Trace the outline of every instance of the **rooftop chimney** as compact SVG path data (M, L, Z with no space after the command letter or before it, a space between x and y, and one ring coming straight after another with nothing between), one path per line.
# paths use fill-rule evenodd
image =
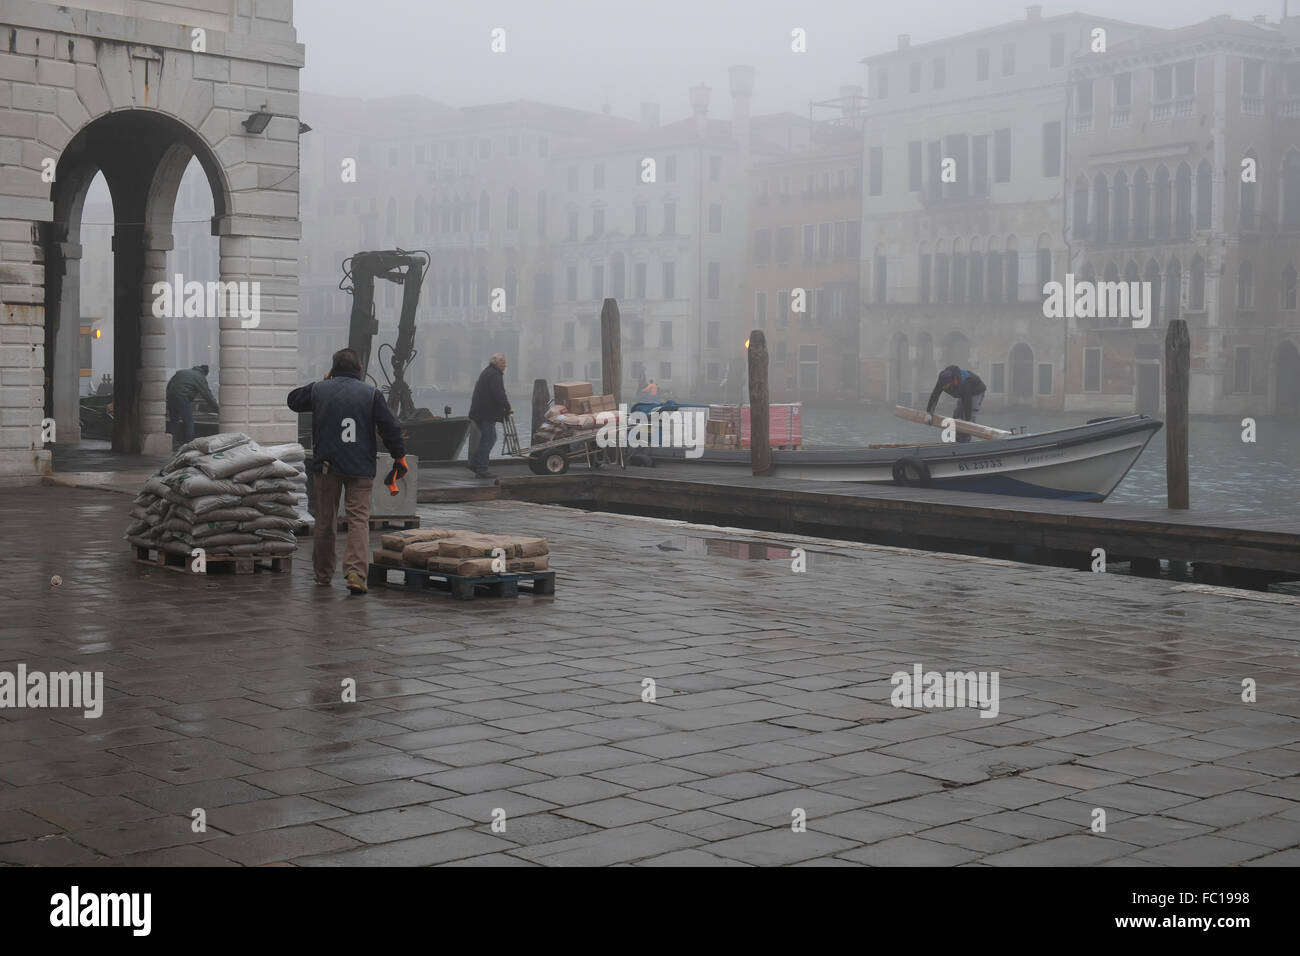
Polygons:
M910 46L910 34L899 34L897 38L898 48L900 50L908 49Z
M1042 13L1042 4L1035 4L1026 6L1026 20L1036 20L1041 19Z
M647 131L657 128L660 124L660 109L659 104L651 102L642 102L640 105L640 124L642 129Z
M706 128L708 107L710 98L711 88L703 83L689 88L689 96L698 135L703 138Z

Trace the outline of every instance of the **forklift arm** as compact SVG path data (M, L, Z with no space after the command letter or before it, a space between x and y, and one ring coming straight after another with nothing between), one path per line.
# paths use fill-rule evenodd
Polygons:
M415 319L422 282L429 264L427 253L392 250L358 252L344 262L344 277L339 287L353 296L349 333L349 346L360 357L363 379L367 373L374 339L378 332L378 321L375 315L375 279L380 278L402 284L403 290L397 342L392 348L391 363L392 377L388 384L387 401L390 409L399 420L409 419L414 413L413 396L404 374L414 358Z

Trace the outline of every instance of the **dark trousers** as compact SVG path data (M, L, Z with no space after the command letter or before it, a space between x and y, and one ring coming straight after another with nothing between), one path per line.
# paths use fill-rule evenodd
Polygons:
M176 396L168 396L167 401L168 418L171 425L171 431L173 438L173 449L194 439L194 429L193 406L189 400Z
M495 444L497 436L496 431L496 423L491 421L474 422L479 431L479 438L478 445L469 459L469 464L476 474L488 471L491 450Z
M959 399L954 415L955 418L973 423L977 422L976 416L981 406L985 396L985 391L973 395L969 400ZM958 433L957 442L970 442L972 436Z
M354 572L366 579L368 568L370 532L369 523L372 492L374 479L366 477L343 476L335 473L317 473L314 478L317 497L313 549L313 566L316 579L326 581L331 580L336 560L336 541L337 511L341 494L343 497L348 526L343 565L345 575Z

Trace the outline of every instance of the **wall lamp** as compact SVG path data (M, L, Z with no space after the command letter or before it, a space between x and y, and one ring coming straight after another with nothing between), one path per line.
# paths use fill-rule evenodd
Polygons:
M275 114L267 111L265 103L261 109L249 115L246 119L242 120L241 124L249 134L258 135L265 131L272 118L278 116L295 119L287 114ZM313 129L306 123L298 121L298 130L299 136Z

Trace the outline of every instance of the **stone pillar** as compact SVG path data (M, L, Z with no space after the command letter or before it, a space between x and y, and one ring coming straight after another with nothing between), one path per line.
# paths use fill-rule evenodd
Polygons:
M53 414L56 424L56 443L63 445L75 445L81 441L80 412L80 264L83 246L75 242L55 242L54 250L61 260L62 272L58 315L48 317L56 323L52 374Z
M172 438L166 431L167 421L165 390L169 374L168 351L168 330L173 321L183 321L183 300L172 304L182 317L176 320L154 315L154 303L157 297L153 290L155 282L172 282L167 273L167 253L174 248L173 234L149 231L144 238L140 332L139 421L142 454L163 457L171 456Z

